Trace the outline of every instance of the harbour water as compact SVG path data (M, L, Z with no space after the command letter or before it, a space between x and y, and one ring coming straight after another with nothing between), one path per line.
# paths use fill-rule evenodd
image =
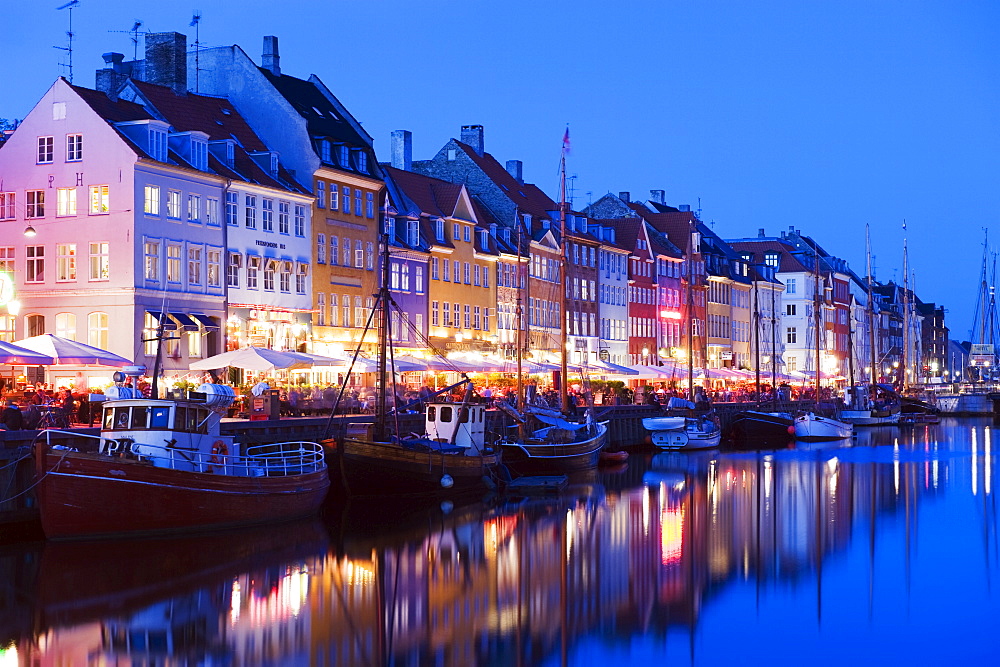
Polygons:
M944 419L940 425L862 430L853 442L756 452L634 453L627 465L582 476L557 496L450 504L331 499L319 520L220 535L150 540L0 544L0 666L45 664L398 665L602 665L615 664L770 665L959 664L1000 659L995 623L1000 614L1000 550L997 543L996 471L997 428L989 418Z

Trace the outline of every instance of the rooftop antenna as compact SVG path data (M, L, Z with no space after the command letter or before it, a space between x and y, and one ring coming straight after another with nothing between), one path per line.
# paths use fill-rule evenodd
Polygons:
M201 10L194 10L193 17L189 25L195 27L196 37L194 45L195 51L195 89L196 95L199 91L199 78L200 70L199 66L200 54L200 21L202 17Z
M132 35L131 39L133 43L133 61L137 61L137 55L139 36L139 31L143 24L143 21L139 19L136 19L132 28L130 31Z
M568 197L569 207L572 211L574 205L575 193L575 181L578 177L577 173L567 177L568 181Z
M72 50L74 33L72 27L72 12L74 8L80 4L80 0L70 0L70 1L58 7L56 10L69 9L69 28L66 34L68 38L68 47L61 47L57 46L53 47L68 52L68 60L69 82L73 84L73 67Z

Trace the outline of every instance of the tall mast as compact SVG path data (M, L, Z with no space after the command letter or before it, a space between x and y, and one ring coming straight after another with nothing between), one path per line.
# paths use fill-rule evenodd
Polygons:
M818 248L814 241L813 245L814 259L814 312L815 334L815 397L817 406L819 405L820 399L821 380L820 375L821 349L821 340L820 340L822 320L821 313L820 280L819 259Z
M567 126L561 153L560 176L560 240L562 247L563 261L561 269L561 317L562 321L560 342L561 348L561 408L563 413L567 413L569 409L568 380L568 330L569 323L566 293L568 283L567 276L567 270L569 263L568 243L566 237L566 211L567 207L566 194L566 155L569 138L569 131Z
M870 384L873 389L875 385L877 376L877 365L879 361L876 348L876 334L875 330L876 324L874 313L873 284L874 280L872 273L872 262L869 225L866 224L866 268L867 296L868 302L867 307L870 353Z
M523 291L522 284L526 287L528 280L522 277L522 272L528 269L522 265L522 237L521 232L522 226L517 209L514 210L514 224L516 225L517 265L514 275L516 294L516 351L515 349L517 376L517 409L524 411L524 390L522 360L524 345L524 336L526 332L524 328Z
M375 432L376 441L384 440L387 436L386 429L386 407L389 388L387 380L387 358L390 314L389 309L390 304L389 291L390 263L389 258L389 238L387 230L389 216L388 205L388 191L385 190L383 203L385 214L380 232L382 263L380 270L380 284L375 306L379 308L378 355L377 369L380 387L377 397Z
M753 335L755 362L755 385L756 399L759 403L760 397L760 328L761 324L759 300L759 282L763 275L755 270L756 275L754 282L754 307L753 314L754 322Z
M903 271L904 275L903 298L903 353L901 359L901 387L904 392L908 389L908 372L910 352L910 301L909 296L907 240L904 234L903 247ZM903 224L904 233L906 228L906 224L904 219Z
M687 292L686 296L688 316L688 343L687 347L688 375L688 400L693 400L694 367L693 363L694 345L694 325L696 321L695 315L693 291L695 261L694 256L696 245L696 231L689 229L687 255Z

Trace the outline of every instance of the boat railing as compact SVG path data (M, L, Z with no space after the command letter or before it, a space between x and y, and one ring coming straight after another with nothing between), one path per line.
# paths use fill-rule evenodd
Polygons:
M51 435L69 436L97 441L95 450L101 454L135 459L148 462L156 467L239 476L255 477L282 476L315 472L326 468L323 447L316 442L296 441L250 445L245 447L242 455L230 453L224 448L209 453L182 449L176 447L135 442L128 438L116 439L101 436L50 429L45 431L46 444L52 447Z

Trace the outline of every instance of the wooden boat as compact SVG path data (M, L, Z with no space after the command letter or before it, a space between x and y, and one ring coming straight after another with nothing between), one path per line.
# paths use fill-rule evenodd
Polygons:
M243 445L220 433L220 414L211 408L225 406L232 398L232 389L219 385L204 385L183 399L140 398L127 391L103 403L101 436L81 436L83 445L75 449L51 444L50 434L66 432L46 431L35 449L38 499L43 530L49 539L198 530L282 521L316 513L331 486L321 446L312 442L289 442Z
M707 416L693 417L671 417L652 417L643 419L643 426L648 430L653 444L660 449L708 449L718 447L721 439L721 429L715 421Z
M356 425L343 437L323 441L338 466L340 480L350 495L412 493L429 493L439 495L450 495L465 491L485 491L495 486L494 479L501 454L485 444L485 406L448 403L430 403L425 410L425 434L418 437L380 439L374 436L374 424Z
M625 450L615 451L601 450L599 457L599 462L603 464L613 465L627 461L630 455Z
M830 417L826 417L812 412L808 412L795 417L793 426L796 440L814 441L827 440L840 440L851 437L853 433L853 425Z
M872 426L895 425L899 423L901 404L900 397L889 385L875 384L872 389L870 385L858 385L848 388L847 392L849 400L846 407L839 412L839 420L858 426Z
M504 464L520 474L561 473L595 467L607 440L608 422L596 422L592 421L572 422L556 417L546 417L543 421L550 425L529 432L525 438L512 437L499 441L504 457Z
M794 434L794 418L792 414L784 412L771 412L756 410L744 410L734 415L729 425L727 434L728 438L736 447L782 446L790 442Z

